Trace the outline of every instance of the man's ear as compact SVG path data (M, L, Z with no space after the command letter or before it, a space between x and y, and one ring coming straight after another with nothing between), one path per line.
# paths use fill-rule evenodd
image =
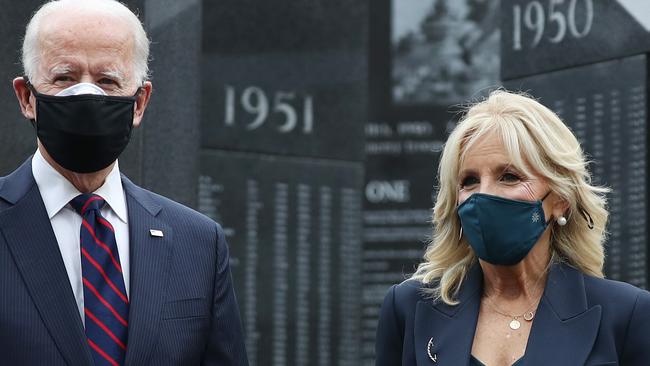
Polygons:
M35 107L35 98L33 94L29 88L28 88L26 79L22 77L18 77L13 80L13 87L21 109L21 113L29 120L33 120L36 118Z
M142 121L143 117L151 96L152 90L152 83L148 81L143 84L139 92L136 96L136 101L134 115L133 127L139 127Z

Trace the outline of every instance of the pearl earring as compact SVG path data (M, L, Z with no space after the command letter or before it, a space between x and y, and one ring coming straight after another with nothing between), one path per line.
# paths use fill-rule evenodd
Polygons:
M565 226L567 224L567 220L564 216L560 216L557 218L557 222L559 226Z

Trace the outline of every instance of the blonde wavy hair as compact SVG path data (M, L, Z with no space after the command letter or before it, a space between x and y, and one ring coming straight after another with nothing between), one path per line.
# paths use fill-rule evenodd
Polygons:
M605 195L609 189L592 185L591 178L583 152L575 136L556 114L529 96L496 89L488 98L471 106L446 141L438 169L439 185L433 216L433 236L424 255L424 259L411 278L428 285L425 290L435 301L441 300L450 305L457 304L456 296L469 269L476 260L475 254L461 233L461 225L457 213L460 168L466 152L477 141L488 134L500 138L513 167L529 176L534 173L545 178L551 190L568 203L567 224L561 228L553 221L550 246L553 261L562 261L589 275L603 277L605 228L608 216Z

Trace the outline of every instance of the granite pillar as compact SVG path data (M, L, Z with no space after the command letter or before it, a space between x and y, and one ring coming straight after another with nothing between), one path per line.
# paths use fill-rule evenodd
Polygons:
M203 57L202 152L199 196L200 210L223 224L231 248L233 275L245 329L250 365L359 365L361 330L361 196L363 181L363 128L367 115L367 1L348 0L336 2L321 0L305 2L230 0L215 2L205 0L203 4Z

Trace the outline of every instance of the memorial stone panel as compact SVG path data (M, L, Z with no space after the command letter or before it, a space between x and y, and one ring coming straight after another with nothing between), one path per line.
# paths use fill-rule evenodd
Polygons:
M202 122L200 198L200 210L224 225L231 249L234 281L245 329L246 344L251 365L358 365L360 360L361 226L361 194L363 183L363 126L367 119L367 44L368 2L347 0L335 2L322 0L306 2L226 0L219 2L203 1Z
M502 37L501 49L503 61L501 65L503 79L509 79L567 67L581 65L650 51L650 3L642 0L503 0L501 21Z
M587 153L595 184L612 188L608 196L608 209L610 214L607 230L609 234L606 245L606 261L605 270L607 277L627 282L643 288L648 287L648 242L647 147L647 55L639 55L622 59L569 69L508 81L505 86L510 89L527 91L539 98L542 103L555 111L570 127ZM583 220L578 214L572 219Z
M420 262L432 230L431 221L436 175L436 167L447 133L446 124L424 118L420 120L369 122L366 126L366 152L367 156L363 222L364 227L363 274L363 329L363 365L374 364L375 333L381 304L388 288L392 285L401 282L414 272L416 265Z
M220 151L204 151L202 155L202 174L199 180L199 209L222 224L230 247L231 264L245 331L247 351L251 365L359 365L359 355L361 271L359 264L361 248L361 191L364 170L360 164Z
M145 23L149 36L153 41L151 45L152 58L150 64L154 89L151 102L147 110L141 130L144 152L141 157L141 184L151 190L189 206L197 207L197 191L187 187L194 187L199 173L201 82L201 34L202 0L141 0L144 4Z
M366 117L367 71L367 2L349 0L336 2L326 1L299 2L240 0L227 0L218 2L204 1L203 59L203 147L208 148L362 161L363 157L363 121Z

